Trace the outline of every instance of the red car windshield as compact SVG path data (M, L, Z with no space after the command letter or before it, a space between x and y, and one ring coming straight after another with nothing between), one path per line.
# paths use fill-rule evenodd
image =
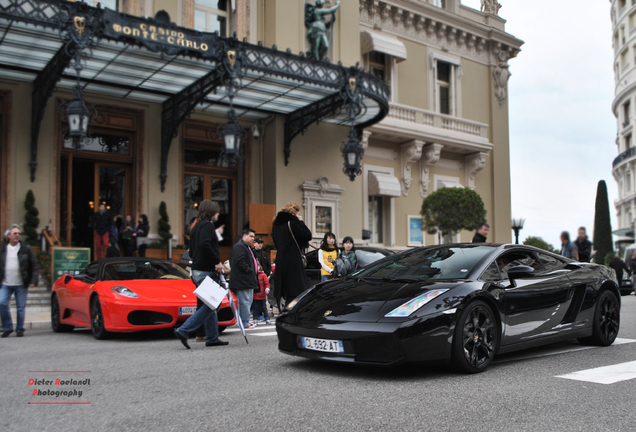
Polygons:
M123 261L119 262L111 262L104 264L102 280L106 281L139 280L176 279L190 279L190 274L176 264L170 262L156 261Z

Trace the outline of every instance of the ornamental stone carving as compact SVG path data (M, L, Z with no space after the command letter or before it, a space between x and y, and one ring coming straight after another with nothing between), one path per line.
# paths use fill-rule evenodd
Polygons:
M502 6L497 0L481 0L481 4L480 9L483 12L495 15L498 15L498 13Z
M475 177L477 173L484 169L488 154L484 152L480 152L478 153L472 154L465 157L466 173L466 187L475 190Z
M371 131L363 130L361 142L360 143L365 151L366 151L369 145L369 139L372 134L372 132Z
M498 66L497 58L491 55L491 46L497 43L490 36L471 32L450 23L434 19L424 13L420 13L410 8L404 8L383 0L359 0L360 19L361 25L380 29L385 29L396 35L440 49L444 49L462 56L486 64ZM484 3L486 13L496 15L501 5L493 0L489 0ZM515 57L520 50L518 46L503 45L502 49L508 50L510 59Z
M434 166L439 161L443 147L443 145L433 143L425 146L422 151L422 157L420 161L420 166L421 170L420 177L420 194L422 198L425 198L428 194L430 187L430 168Z
M405 144L401 145L401 161L402 181L401 183L403 196L408 196L411 187L412 179L412 166L419 161L422 155L422 148L425 142L417 140L413 140Z
M493 53L497 61L497 65L493 72L493 81L495 89L495 95L500 106L504 103L507 97L507 84L511 74L509 70L508 60L512 54L508 49L504 49L500 44L496 44L493 48Z

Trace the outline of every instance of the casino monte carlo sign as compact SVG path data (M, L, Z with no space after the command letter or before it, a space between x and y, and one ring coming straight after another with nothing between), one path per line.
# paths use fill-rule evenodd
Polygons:
M169 23L169 18L163 23L161 19L156 20L156 24L147 22L149 20L121 14L105 8L103 20L104 26L103 35L115 39L127 39L132 42L142 45L153 51L161 51L171 55L186 51L194 52L205 58L210 58L215 56L216 39L210 34L193 35L191 31L187 33L173 23Z

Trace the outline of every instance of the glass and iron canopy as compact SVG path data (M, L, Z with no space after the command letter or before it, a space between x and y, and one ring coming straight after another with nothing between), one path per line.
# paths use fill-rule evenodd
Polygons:
M78 48L74 41L78 35L90 39L90 43L82 48L82 68L80 81L84 93L162 104L161 181L165 183L168 150L181 122L194 110L226 116L232 98L237 120L248 122L266 118L273 114L285 115L285 162L289 161L292 140L315 122L324 122L353 126L360 137L363 129L382 120L388 113L389 89L384 82L358 68L317 61L284 51L220 36L216 33L205 33L177 26L163 10L153 18L140 18L105 9L91 7L85 3L54 0L1 0L0 5L0 78L34 83L30 169L34 180L37 163L37 144L40 125L47 102L55 88L73 89L77 83L72 61ZM350 105L355 105L356 118L351 123ZM353 96L348 87L358 88Z

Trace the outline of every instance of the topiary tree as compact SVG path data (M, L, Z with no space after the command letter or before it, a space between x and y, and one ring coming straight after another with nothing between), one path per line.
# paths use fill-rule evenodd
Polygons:
M163 200L160 204L159 209L160 218L158 223L159 227L159 234L162 239L162 243L167 243L168 239L173 235L170 233L171 227L169 223L169 216L168 216L166 203Z
M27 244L36 246L39 244L38 237L37 228L39 224L39 213L38 209L34 206L35 198L32 190L28 190L27 194L25 199L24 206L27 211L25 215L25 223L23 228L26 239Z
M548 243L540 237L531 236L527 238L522 244L532 246L554 253L559 253L559 251L555 249L553 245Z
M434 234L438 231L441 231L442 235L456 234L461 230L475 230L479 224L486 220L486 210L482 198L473 190L466 188L461 188L450 187L443 188L431 194L424 199L421 210L423 229L430 234Z
M593 245L596 252L594 260L597 264L604 264L606 255L613 251L613 242L607 187L605 181L602 180L598 182L595 210Z

